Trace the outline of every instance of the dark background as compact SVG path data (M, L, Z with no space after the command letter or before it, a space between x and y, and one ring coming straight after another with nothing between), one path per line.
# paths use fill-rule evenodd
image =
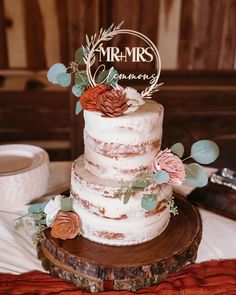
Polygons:
M66 160L73 159L83 152L83 116L75 117L74 108L76 98L71 95L69 89L63 89L47 82L46 75L47 70L53 63L60 62L68 65L74 58L74 51L85 42L85 34L91 35L99 31L100 27L106 28L113 23L117 24L123 20L125 21L123 27L139 31L148 36L158 47L162 61L162 72L160 80L165 82L160 91L153 98L165 105L165 112L163 146L169 146L176 142L181 142L189 149L194 141L205 138L215 140L221 148L221 157L216 164L220 166L235 167L236 127L236 0L85 0L0 0L0 144L13 143L28 143L41 146L49 152L51 160ZM122 69L125 73L139 71L136 64L126 63ZM127 44L127 37L123 36L114 44ZM129 37L129 46L137 46L137 39ZM154 70L145 65L145 71L150 73ZM138 84L134 86L141 89L143 85Z

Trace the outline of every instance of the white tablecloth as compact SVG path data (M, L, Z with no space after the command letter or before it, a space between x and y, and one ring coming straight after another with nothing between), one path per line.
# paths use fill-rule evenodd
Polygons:
M44 271L39 260L37 259L35 246L32 242L33 227L23 227L19 230L15 230L15 220L17 217L25 215L27 211L27 206L20 208L12 208L10 212L0 212L0 272L17 274L33 270L39 270ZM203 221L203 235L198 252L197 261L198 262L215 259L221 259L236 258L236 222L207 211L200 209L200 213ZM70 183L70 172L71 162L50 162L50 175L48 191L49 194L59 193L68 188ZM185 195L194 188L181 186L174 189L183 195ZM213 171L209 170L210 174Z

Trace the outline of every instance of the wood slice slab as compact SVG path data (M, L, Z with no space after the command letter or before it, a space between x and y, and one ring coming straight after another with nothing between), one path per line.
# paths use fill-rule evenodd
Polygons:
M94 292L114 290L126 290L133 291L156 284L164 280L168 275L181 269L186 263L195 261L202 233L202 228L200 215L195 207L182 197L175 195L175 202L178 208L179 214L172 217L165 231L159 236L151 241L139 245L115 247L94 243L80 236L76 237L75 239L63 241L59 239L52 238L50 234L50 229L46 229L43 234L43 238L41 242L38 246L38 257L41 259L43 267L53 275L59 277L65 281L73 283L83 290Z

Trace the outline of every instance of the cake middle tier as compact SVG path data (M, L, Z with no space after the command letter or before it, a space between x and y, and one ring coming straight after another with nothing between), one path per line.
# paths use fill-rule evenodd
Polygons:
M165 184L160 185L154 184L147 188L141 191L133 192L128 202L124 203L124 193L121 193L122 183L116 181L103 179L92 174L84 168L82 155L72 164L71 185L71 195L74 200L73 209L80 216L81 224L80 233L86 238L92 241L103 244L121 246L143 243L152 239L159 235L167 226L170 218L169 201L172 195L172 189L171 185ZM157 200L156 208L150 211L143 209L141 205L143 196L151 195L156 196Z
M98 112L84 111L85 124L84 135L85 152L84 159L85 167L93 174L102 178L120 180L131 180L139 174L140 168L146 168L160 149L162 136L163 106L153 101L146 101L138 110L120 117L112 118L102 117L102 114Z

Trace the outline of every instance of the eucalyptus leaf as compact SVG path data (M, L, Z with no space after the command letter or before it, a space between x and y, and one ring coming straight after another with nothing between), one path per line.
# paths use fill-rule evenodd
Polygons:
M59 85L60 83L60 86L64 87L68 87L70 85L71 81L71 74L69 73L59 73L57 76L57 81Z
M130 199L132 192L129 190L128 190L124 193L124 197L123 202L125 204L127 204Z
M59 63L55 63L57 64L52 65L47 73L47 77L50 82L54 84L58 84L57 77L60 73L66 73L66 68L63 64Z
M76 107L75 112L77 116L82 110L82 107L80 101L77 101L76 103Z
M159 171L156 171L154 175L154 179L155 183L160 184L167 183L169 179L169 175L166 171L162 170L157 170Z
M43 212L45 205L46 207L47 202L43 202L43 203L34 204L30 206L29 205L28 212L29 213L38 213Z
M78 48L80 49L77 49L75 54L75 58L77 62L77 63L82 65L85 64L84 59L84 53L83 48Z
M198 187L202 187L206 185L208 182L208 177L206 172L204 168L198 164L196 163L193 163L185 165L186 178L185 181L186 182L191 185Z
M156 208L157 204L157 197L154 195L144 195L141 201L141 207L146 210L149 211L154 210Z
M194 143L191 148L191 154L190 156L196 161L201 164L207 164L211 163L217 159L219 155L219 149L218 145L214 142L210 140L201 140Z
M72 92L76 97L80 97L82 94L84 89L79 86L80 85L74 85L72 88Z
M71 198L65 198L61 199L61 210L64 211L72 211L73 201L73 199Z
M171 151L171 152L181 158L182 158L182 157L184 153L184 147L182 143L177 143L173 145L172 144Z
M116 86L118 82L119 78L118 80L118 74L117 70L112 67L109 71L109 73L107 79L107 84L109 85Z

